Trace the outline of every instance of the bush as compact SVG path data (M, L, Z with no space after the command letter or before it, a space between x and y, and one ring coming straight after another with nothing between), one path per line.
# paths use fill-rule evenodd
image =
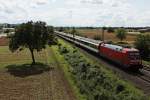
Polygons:
M140 51L142 58L146 58L150 57L150 35L139 35L136 40L135 45L136 48Z
M72 73L72 77L77 85L80 91L80 93L86 96L86 100L132 100L142 100L147 99L143 96L135 93L134 91L128 90L126 85L125 85L116 78L113 77L105 71L100 67L90 62L81 55L78 50L71 48L73 49L66 49L66 47L61 46L59 49L60 53L63 54L63 55L65 59L71 66L68 71Z
M113 33L114 31L115 30L111 27L108 27L107 30L108 33Z
M123 28L121 28L117 30L116 33L116 37L120 39L122 41L124 39L126 39L126 34L127 34L125 29Z
M53 41L49 40L48 43L49 46L53 45L57 45L58 44L58 40L55 36L53 39Z
M64 27L60 27L58 31L62 32L66 30L65 29Z
M60 45L59 46L59 52L62 54L70 52L69 51L67 48Z

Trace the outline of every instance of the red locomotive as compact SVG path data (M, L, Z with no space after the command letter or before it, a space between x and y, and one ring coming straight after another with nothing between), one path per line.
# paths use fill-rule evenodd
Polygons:
M137 49L131 48L124 48L120 46L110 44L100 43L98 48L100 55L108 59L121 65L125 68L129 68L137 70L143 67L142 65L142 61L140 57L139 51Z

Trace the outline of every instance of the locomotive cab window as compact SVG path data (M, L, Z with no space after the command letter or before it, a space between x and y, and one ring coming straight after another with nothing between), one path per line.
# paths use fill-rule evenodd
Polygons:
M135 60L139 60L140 58L140 54L137 52L129 52L128 55L129 59Z

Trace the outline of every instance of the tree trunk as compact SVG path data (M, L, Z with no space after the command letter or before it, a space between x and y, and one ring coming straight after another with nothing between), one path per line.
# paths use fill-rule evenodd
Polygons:
M121 43L123 40L124 39L121 39Z
M30 49L31 54L32 58L32 64L35 64L35 61L33 49Z

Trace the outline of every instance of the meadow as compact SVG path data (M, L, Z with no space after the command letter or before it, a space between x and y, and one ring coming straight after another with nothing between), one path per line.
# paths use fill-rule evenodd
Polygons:
M25 50L19 51L19 50L13 53L10 51L8 46L0 46L0 68L4 67L8 65L15 64L19 64L32 63L31 55L29 50L27 49L23 49ZM42 63L46 64L47 59L46 56L47 58L46 54L46 50L42 50L41 52L37 53L36 51L34 52L36 61Z
M34 52L36 63L36 64L31 66L32 61L30 52L27 48L22 51L17 51L13 53L9 51L9 50L8 46L0 46L0 100L64 100L75 100L74 98L73 92L67 92L72 90L71 89L67 83L67 81L63 74L61 69L58 68L61 66L58 66L57 62L54 58L53 52L50 47L48 47L40 52Z
M100 29L77 29L77 33L78 31L79 33L84 35L85 36L89 37L90 38L94 38L95 34L96 35L102 36L102 30ZM104 34L106 35L104 36L106 41L109 41L117 42L121 41L117 38L115 33L108 33L106 30ZM135 40L137 36L136 34L128 34L125 40L124 41L128 43L134 43Z

